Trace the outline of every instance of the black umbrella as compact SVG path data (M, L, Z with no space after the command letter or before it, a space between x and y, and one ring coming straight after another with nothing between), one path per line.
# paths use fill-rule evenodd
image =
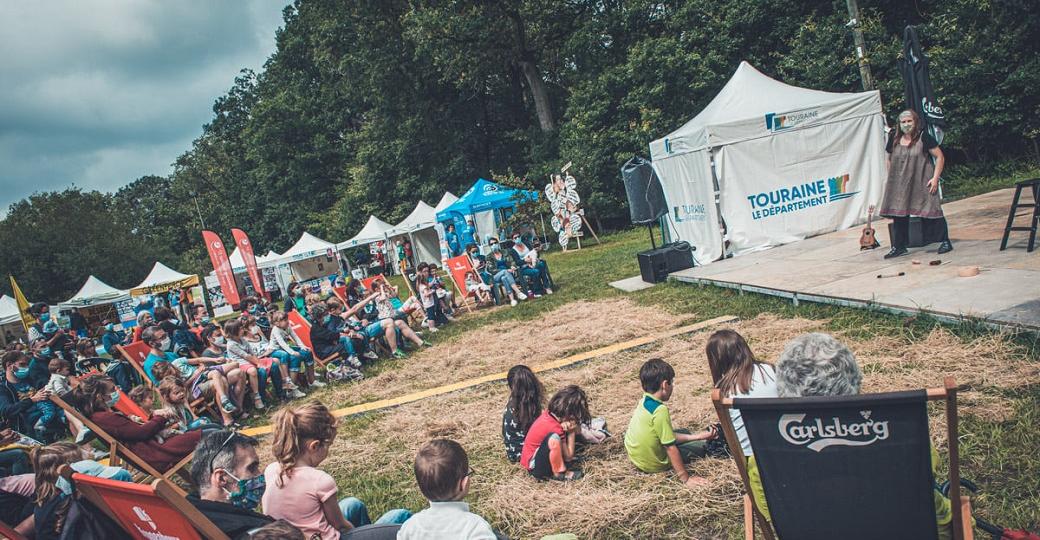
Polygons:
M904 44L903 57L899 62L899 68L904 80L906 107L917 112L940 144L943 136L943 131L947 126L946 118L936 98L929 76L929 61L922 49L916 31L913 26L906 26L904 33Z

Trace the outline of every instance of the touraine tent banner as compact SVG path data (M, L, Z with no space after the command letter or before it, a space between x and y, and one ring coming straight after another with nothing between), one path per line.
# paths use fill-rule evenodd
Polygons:
M683 159L671 158L660 159L653 161L653 166L660 178L677 179L671 182L661 182L669 213L666 219L674 233L674 237L691 243L697 249L692 253L698 265L705 265L721 257L723 253L723 246L714 194L710 160L707 150L700 150L684 157Z
M719 148L717 154L717 171L722 181L720 203L729 231L730 250L738 254L796 241L821 233L845 229L865 220L869 206L881 200L884 176L884 128L882 115L875 114L855 119L778 132L769 137L747 140Z

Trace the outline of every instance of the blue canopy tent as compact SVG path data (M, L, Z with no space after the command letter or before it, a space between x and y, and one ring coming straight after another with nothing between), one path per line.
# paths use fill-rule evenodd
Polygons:
M497 236L502 212L514 209L520 200L538 200L538 192L507 187L485 179L481 178L454 203L436 214L436 220L443 226L438 228L440 233L450 225L454 225L459 238L460 250L467 242L468 235L475 235L478 244L484 244L488 236ZM472 231L467 220L472 220L476 230Z

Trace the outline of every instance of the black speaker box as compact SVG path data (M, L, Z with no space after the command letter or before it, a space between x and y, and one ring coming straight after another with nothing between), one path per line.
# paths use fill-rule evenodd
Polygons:
M668 210L661 183L652 167L651 162L636 155L622 166L622 176L629 205L631 220L633 224L641 224L650 223L667 214Z
M659 283L665 281L669 273L694 267L692 252L694 248L688 242L677 242L670 244L666 244L660 248L644 251L637 254L642 280L649 283Z
M921 247L927 245L931 242L936 240L929 240L926 236L922 219L918 217L910 217L908 221L908 242L906 247L911 248ZM888 225L890 244L893 237L894 239L893 229L893 225L890 221Z

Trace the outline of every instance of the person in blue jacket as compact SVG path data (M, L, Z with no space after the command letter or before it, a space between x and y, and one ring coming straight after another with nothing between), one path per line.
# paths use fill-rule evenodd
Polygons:
M461 252L461 248L458 236L455 229L455 225L452 223L447 225L445 233L445 240L447 241L452 257L458 256Z

